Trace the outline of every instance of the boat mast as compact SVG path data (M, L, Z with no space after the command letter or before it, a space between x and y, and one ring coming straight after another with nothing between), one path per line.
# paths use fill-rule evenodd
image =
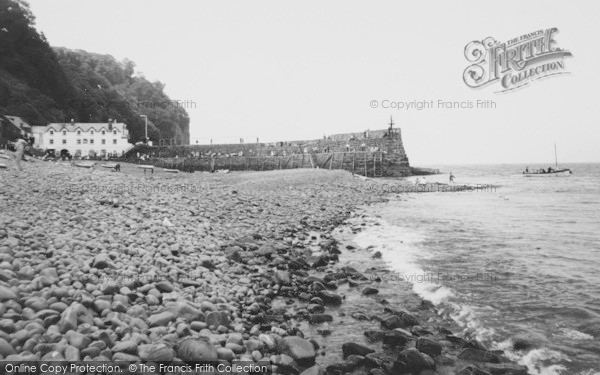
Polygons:
M556 143L554 143L555 155L555 167L558 168L557 160L557 156Z

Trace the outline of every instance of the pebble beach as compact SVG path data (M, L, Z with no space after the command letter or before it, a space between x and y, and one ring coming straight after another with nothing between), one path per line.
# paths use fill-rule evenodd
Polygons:
M197 363L265 365L276 374L457 374L462 375L527 374L527 368L514 363L472 339L454 333L455 327L439 318L434 306L391 278L366 276L389 272L376 254L343 240L339 227L354 233L361 232L361 207L386 201L392 193L386 192L405 183L400 180L360 179L345 171L306 169L259 172L211 173L145 173L134 165L122 164L119 174L102 168L78 168L65 163L35 161L25 164L21 173L10 162L0 173L0 360L15 363L31 361L60 361Z

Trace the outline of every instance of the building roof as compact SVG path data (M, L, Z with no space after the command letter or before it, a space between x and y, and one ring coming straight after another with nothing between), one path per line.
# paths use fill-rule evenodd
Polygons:
M31 126L29 124L19 117L15 116L7 116L6 114L5 118L18 128L22 130L31 130Z
M45 127L45 131L53 130L56 131L62 131L63 129L69 132L73 132L80 129L84 132L87 132L91 130L100 131L103 129L107 131L109 130L109 125L108 121L107 123L53 123L49 124ZM126 130L126 125L123 123L112 123L112 129L115 129L120 132Z

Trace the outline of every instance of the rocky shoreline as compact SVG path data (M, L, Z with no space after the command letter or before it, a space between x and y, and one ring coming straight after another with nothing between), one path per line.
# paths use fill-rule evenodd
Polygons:
M278 374L527 374L527 369L469 339L453 334L450 327L442 326L433 307L408 291L407 287L367 277L365 266L373 268L373 263L360 260L370 256L369 251L338 242L332 234L362 205L385 201L390 195L383 192L403 183L391 180L362 180L345 171L297 170L219 174L143 174L134 166L123 165L123 174L38 162L25 164L25 171L1 170L0 261L0 360L17 363L27 361L89 361L247 363L269 365ZM379 272L387 272L384 264L375 265ZM361 231L360 224L350 230Z

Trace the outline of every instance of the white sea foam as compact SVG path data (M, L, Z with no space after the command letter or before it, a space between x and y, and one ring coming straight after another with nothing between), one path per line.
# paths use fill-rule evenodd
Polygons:
M593 336L573 329L567 328L562 328L561 330L562 336L575 340L593 340L594 338Z
M530 374L535 375L570 375L573 373L568 373L566 367L561 364L557 364L557 362L571 362L568 356L560 352L544 348L534 349L525 353L513 350L514 340L510 338L500 342L494 342L491 349L496 350L502 350L507 358L511 360L527 367ZM563 327L562 331L564 336L579 340L589 340L594 337L581 332ZM598 371L590 368L589 370L581 371L574 375L600 375Z
M582 371L577 374L578 375L600 375L600 371L599 373L598 371L591 369L583 371Z
M565 365L553 364L550 363L562 361L569 361L568 357L562 353L545 348L541 348L539 349L535 349L530 351L521 357L518 361L518 363L527 367L530 374L535 375L566 375L566 369Z
M503 341L495 342L492 345L491 350L499 350L503 351L505 356L512 361L517 362L523 357L522 353L513 350L514 341L510 338Z
M431 302L438 307L440 313L446 314L455 321L467 332L480 341L491 341L495 334L495 330L484 326L479 316L483 314L490 314L494 311L480 311L482 308L452 303L447 299L454 295L453 291L440 283L436 274L426 271L418 265L419 261L430 256L420 245L425 239L423 235L409 229L392 225L383 219L369 218L365 229L354 237L354 242L361 247L370 249L374 253L378 251L382 253L382 258L396 274L397 279L411 283L414 292L422 298Z
M481 315L493 313L490 308L488 310L467 305L459 305L451 302L451 312L450 317L462 327L466 333L470 333L479 341L483 342L492 341L496 333L496 331L492 328L484 326L481 319L479 318Z
M438 307L440 313L449 316L463 328L465 333L469 333L478 340L484 342L492 342L492 348L502 350L508 358L528 368L528 372L533 375L567 375L567 369L562 363L571 361L565 354L545 348L534 349L526 353L512 350L513 343L510 339L500 342L493 342L496 334L495 329L485 326L481 317L496 313L494 309L455 303L448 299L454 295L453 291L437 282L435 275L419 266L420 261L430 256L420 244L425 240L425 236L408 228L399 227L389 224L386 220L378 218L368 218L365 228L354 237L354 241L358 246L370 249L372 253L381 252L382 258L396 274L398 280L402 280L412 284L413 291L422 298L431 302ZM571 339L582 340L594 339L590 335L571 329L564 328L561 335ZM597 371L591 370L577 375L600 375Z
M392 225L383 219L369 218L365 229L354 237L354 242L361 247L370 248L373 253L378 251L382 253L382 258L397 275L397 279L411 283L414 292L422 298L431 302L438 307L441 314L446 314L455 321L467 332L480 341L490 341L496 333L494 329L484 326L479 316L483 314L490 314L495 312L471 306L454 304L447 299L455 294L452 290L438 282L439 278L434 273L428 272L418 265L419 261L430 256L420 245L425 239L423 235L409 229Z
M446 300L452 293L449 289L436 282L436 276L423 270L418 264L418 260L424 256L423 250L417 245L424 240L423 236L416 232L390 224L382 219L372 219L369 226L353 239L361 247L370 248L374 254L378 251L382 253L382 258L396 274L396 280L412 283L413 291L423 298L437 305Z
M507 358L519 364L527 367L530 374L535 375L567 375L565 366L552 362L569 361L568 357L562 353L545 348L534 349L525 353L513 350L514 341L511 338L503 341L494 343L491 348L494 350L502 350ZM591 373L588 375L597 375L592 373Z

